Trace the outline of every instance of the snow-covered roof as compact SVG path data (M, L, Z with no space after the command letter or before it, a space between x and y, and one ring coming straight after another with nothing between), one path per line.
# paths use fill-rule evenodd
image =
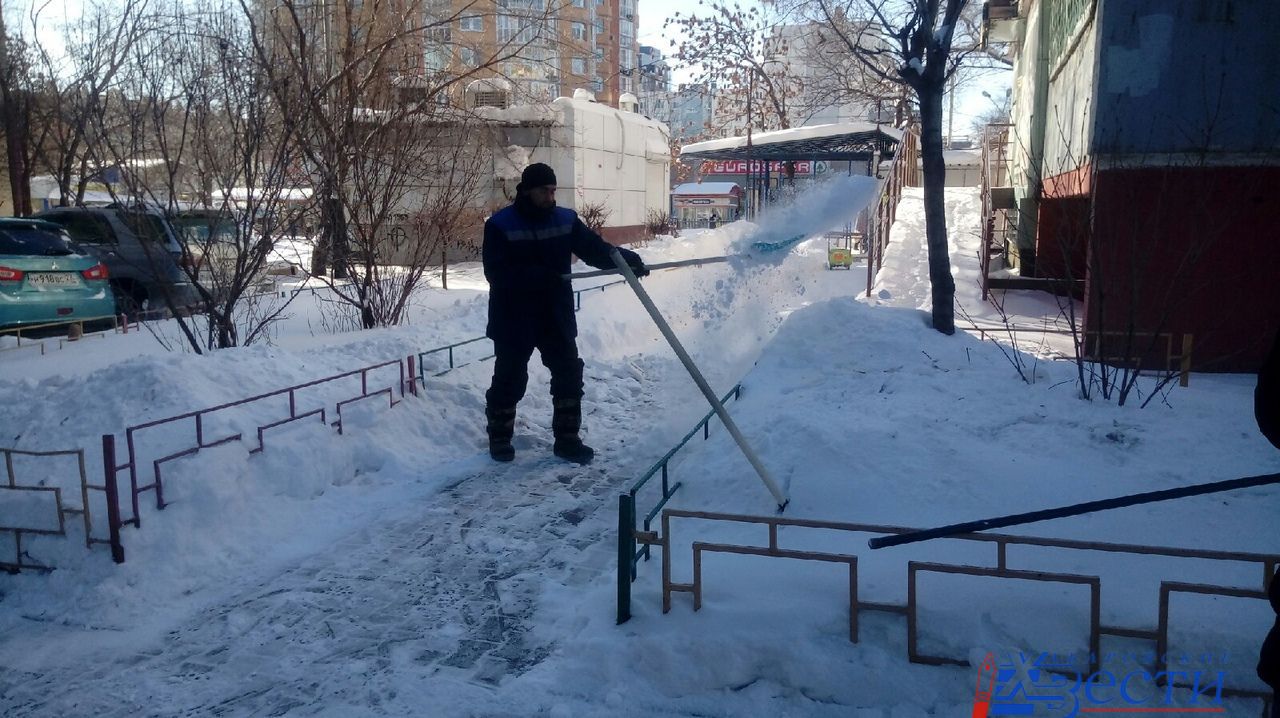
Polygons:
M976 167L981 165L981 152L978 150L948 150L943 153L946 166L972 166Z
M295 188L284 188L272 190L271 194L275 195L275 199L286 201L304 201L312 197L313 191L310 187L297 187ZM266 196L263 188L232 187L229 191L229 199L237 201L244 201L252 198L261 199Z
M762 159L767 150L774 148L784 151L793 150L796 154L789 159L807 159L813 156L804 152L818 153L821 146L836 151L842 150L851 143L863 143L881 138L896 142L901 140L901 131L888 126L862 122L845 122L802 127L751 134L750 147ZM689 144L681 147L681 157L698 156L703 159L736 158L748 149L748 137L744 135Z
M672 191L672 195L723 195L732 194L735 190L740 189L736 183L730 182L704 182L702 183L686 183L679 185Z

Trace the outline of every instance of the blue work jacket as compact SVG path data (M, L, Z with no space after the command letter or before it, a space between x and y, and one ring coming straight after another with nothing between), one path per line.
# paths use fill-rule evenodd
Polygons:
M557 207L547 213L526 210L519 201L494 214L485 223L482 257L485 276L490 286L489 314L486 335L493 340L535 343L538 339L553 334L570 339L578 336L571 283L563 276L569 273L573 254L594 268L611 269L615 266L609 255L614 247L585 225L573 210ZM633 251L618 248L628 263L640 261Z

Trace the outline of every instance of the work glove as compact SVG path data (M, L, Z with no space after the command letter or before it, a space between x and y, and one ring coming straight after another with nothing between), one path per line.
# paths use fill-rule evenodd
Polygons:
M647 276L650 274L650 270L646 267L639 256L634 254L628 258L628 265L634 275L638 278L642 278Z

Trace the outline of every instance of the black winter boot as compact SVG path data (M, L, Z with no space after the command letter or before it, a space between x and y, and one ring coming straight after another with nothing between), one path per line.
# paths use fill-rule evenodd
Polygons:
M490 454L493 459L502 462L509 462L513 460L515 454L512 442L516 412L515 408L503 409L494 409L487 406L485 410L486 415Z
M581 401L577 398L572 399L553 399L553 416L552 425L554 440L553 452L556 456L578 464L589 464L594 457L594 450L582 442L579 435L581 424Z

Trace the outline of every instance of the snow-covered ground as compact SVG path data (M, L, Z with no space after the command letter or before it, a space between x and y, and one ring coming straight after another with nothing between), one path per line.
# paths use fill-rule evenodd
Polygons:
M0 707L4 715L813 715L885 717L970 715L976 669L907 663L905 621L898 615L862 612L859 643L849 642L848 575L844 565L720 554L703 556L703 609L678 592L670 614L662 614L660 561L641 563L629 622L615 626L616 498L708 411L703 400L631 291L617 286L583 295L579 343L587 364L587 438L599 454L585 470L551 460L546 370L532 361L530 391L520 408L514 465L494 466L484 452L482 405L491 365L477 362L427 381L420 396L389 410L371 402L349 412L344 436L307 422L268 433L265 453L234 442L173 464L163 513L142 502L142 529L126 528L123 566L73 539L23 539L32 557L60 567L51 574L0 575ZM745 391L728 409L789 497L788 518L924 527L1162 488L1280 470L1280 455L1256 432L1251 413L1252 376L1200 375L1145 409L1077 398L1070 363L1040 360L1027 384L996 346L969 334L944 337L927 327L929 301L919 191L907 190L886 261L867 300L864 269L827 271L824 240L810 239L778 257L656 272L643 283L718 392L741 380ZM345 334L322 292L300 294L269 344L199 356L162 350L150 333L108 336L52 353L0 353L0 447L34 451L84 447L93 472L102 434L482 335L487 297L476 265L450 269L449 289L421 293L407 327ZM1084 648L1089 599L1075 586L920 573L920 650L978 663L986 651L1077 651ZM1280 554L1277 491L1261 489L1162 503L1021 527L1008 533ZM1010 567L1102 576L1101 623L1155 629L1159 580L1259 588L1258 566L1012 547ZM1218 654L1229 686L1257 689L1252 662L1272 614L1262 600L1172 597L1173 650ZM714 421L710 439L692 441L673 464L674 508L772 516L775 503L726 433ZM908 560L995 565L992 545L939 541L871 552L864 534L784 528L782 547L857 556L862 600L903 603ZM948 204L959 303L976 324L1000 322L977 288L977 195L949 189ZM760 237L744 222L640 247L650 263L724 254ZM764 527L674 521L673 580L691 581L692 541L764 544ZM219 416L218 433L260 425L260 407ZM1106 638L1102 648L1130 654L1153 649L1149 641ZM1058 314L1052 299L1017 305L1026 320ZM1258 702L1228 700L1225 715L1257 716ZM149 452L190 440L175 433L158 436ZM17 460L17 476L26 484L38 469ZM44 480L66 487L71 466Z

